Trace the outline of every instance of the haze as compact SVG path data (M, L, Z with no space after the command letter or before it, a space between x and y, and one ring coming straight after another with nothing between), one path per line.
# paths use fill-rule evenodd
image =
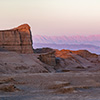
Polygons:
M65 36L74 35L87 35L100 34L100 0L0 0L0 29L7 29L12 28L21 24L26 23L30 24L31 28L32 26L32 31L33 35L49 35L47 36L54 35L67 35Z

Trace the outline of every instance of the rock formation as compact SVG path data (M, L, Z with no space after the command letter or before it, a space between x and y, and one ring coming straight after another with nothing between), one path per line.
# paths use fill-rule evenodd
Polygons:
M49 65L54 66L56 65L56 59L55 54L54 56L55 51L52 51L47 53L41 54L39 56L40 61L41 61Z
M59 72L58 71L64 72L74 70L74 71L79 70L85 70L89 71L94 70L98 70L100 69L99 65L100 67L100 56L96 54L90 53L89 51L85 50L71 51L73 50L66 50L62 49L64 50L51 50L51 52L44 53L44 52L39 55L40 62L41 60L42 62L51 66L54 66L52 67L56 70L55 71Z
M56 50L55 53L56 58L57 57L64 58L64 59L72 57L72 55L75 55L85 58L85 59L93 57L98 57L98 55L93 53L88 52L90 51L84 50L78 50L76 51L68 50L62 49L64 50Z
M28 24L24 24L16 28L9 30L1 30L0 33L0 48L10 51L14 51L20 53L33 53L32 45L32 41L30 27Z
M66 70L98 70L100 67L99 68L100 64L100 56L89 52L90 51L84 50L73 51L71 50L66 50L62 49L64 50L57 50L56 49L55 54L57 61L57 66L56 64L55 69Z

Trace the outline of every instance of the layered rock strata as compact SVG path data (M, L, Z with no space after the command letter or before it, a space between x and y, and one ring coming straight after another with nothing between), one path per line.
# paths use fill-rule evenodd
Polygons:
M81 71L79 70L83 71L87 70L85 71L95 71L100 70L100 55L94 54L86 50L77 50L79 51L66 50L62 49L64 50L56 50L49 52L45 53L41 53L39 56L39 59L44 63L48 65L53 66L53 67L57 72L61 71L59 72L67 72L72 70L75 71Z
M20 53L33 53L32 43L32 39L30 27L28 24L24 24L16 28L9 30L1 30L0 33L0 48L10 51L14 51Z
M39 56L40 61L41 61L49 65L54 66L56 65L56 59L55 54L54 56L55 51L52 51L47 53L41 54Z

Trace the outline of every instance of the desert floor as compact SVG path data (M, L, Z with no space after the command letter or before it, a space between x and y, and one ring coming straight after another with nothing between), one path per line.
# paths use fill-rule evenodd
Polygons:
M56 73L45 73L25 74L4 74L0 75L0 100L100 100L100 72L93 72L77 71L79 72L74 72Z

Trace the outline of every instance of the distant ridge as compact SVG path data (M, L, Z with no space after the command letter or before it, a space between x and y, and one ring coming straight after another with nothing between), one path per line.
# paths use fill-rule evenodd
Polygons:
M33 35L34 42L37 43L45 43L50 44L48 43L53 44L87 44L91 45L100 46L100 35L96 35L84 36L78 36L80 35L76 36L49 36L35 35L34 37Z
M37 36L33 36L34 44L34 48L51 47L50 48L62 50L60 49L78 50L82 50L80 49L85 50L89 50L90 52L100 54L100 35L96 35L84 36L47 36L35 35Z

